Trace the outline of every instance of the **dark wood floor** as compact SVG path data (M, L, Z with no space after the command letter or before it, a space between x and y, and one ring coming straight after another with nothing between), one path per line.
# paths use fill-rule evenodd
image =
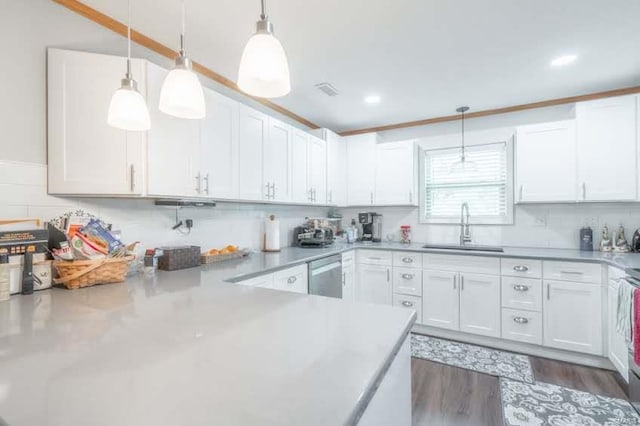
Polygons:
M412 379L413 425L448 426L497 426L503 424L499 381L497 377L491 376L412 357ZM535 357L530 357L535 380L541 382L550 383L598 394L626 399L625 389L621 386L622 378L614 372Z

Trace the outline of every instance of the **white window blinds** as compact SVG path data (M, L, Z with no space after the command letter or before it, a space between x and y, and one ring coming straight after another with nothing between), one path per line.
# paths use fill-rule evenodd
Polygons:
M430 222L437 222L440 218L444 222L450 222L452 218L459 218L462 203L468 202L470 213L475 222L494 223L505 223L509 214L508 198L507 193L509 187L508 183L507 144L502 142L491 144L467 147L465 151L467 163L474 165L463 171L451 171L452 164L460 160L460 149L441 149L425 151L424 166L424 219Z

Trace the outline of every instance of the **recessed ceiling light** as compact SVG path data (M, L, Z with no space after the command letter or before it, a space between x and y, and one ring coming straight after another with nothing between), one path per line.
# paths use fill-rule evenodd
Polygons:
M368 104L376 104L380 102L381 101L381 97L378 95L369 95L364 98L364 102Z
M551 61L551 65L554 66L564 66L572 63L577 59L577 55L571 54L569 55L564 55L556 58Z

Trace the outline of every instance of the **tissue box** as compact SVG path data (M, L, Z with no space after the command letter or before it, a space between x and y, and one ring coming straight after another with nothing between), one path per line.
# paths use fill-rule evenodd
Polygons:
M158 269L168 271L183 269L199 266L200 264L200 246L175 246L173 247L161 247L158 249L163 251L163 255L159 257L158 265Z

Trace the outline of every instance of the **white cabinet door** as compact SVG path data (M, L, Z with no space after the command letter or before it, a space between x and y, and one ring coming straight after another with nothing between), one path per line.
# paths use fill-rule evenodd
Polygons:
M579 200L588 201L616 201L635 200L637 196L636 191L637 179L636 162L637 158L636 137L636 96L615 97L576 104L578 156L578 170Z
M346 184L347 174L347 154L345 141L338 135L327 130L325 132L325 139L327 143L327 203L339 206L345 206L347 202Z
M267 199L267 193L266 182L263 186L263 152L265 141L267 137L267 116L249 107L239 106L239 128L238 132L239 156L239 197L243 200L260 200Z
M374 201L375 173L375 162L376 158L375 151L377 139L375 134L367 134L344 138L347 148L347 203L351 206L360 206L373 205Z
M343 290L342 300L349 302L353 302L355 299L355 269L354 256L353 251L349 253L345 253L342 255L343 279Z
M290 145L292 132L292 128L288 125L275 119L269 118L268 136L264 145L264 168L263 183L271 185L269 200L274 201L291 201L290 178L290 158L291 154Z
M517 128L516 147L516 202L572 202L577 200L576 163L577 159L576 146L575 120L568 120L556 122L523 126Z
M308 269L307 264L297 266L280 271L274 273L274 288L280 290L304 294L308 294Z
M460 331L476 334L494 337L500 337L501 331L500 281L500 277L489 275L464 273L460 275Z
M292 201L299 203L310 203L310 186L308 183L308 143L310 135L302 130L294 130L291 151L291 169L292 173L291 192Z
M603 356L601 305L602 301L601 294L601 286L597 284L592 284L557 281L544 281L543 317L543 336L545 346Z
M143 192L143 165L145 132L128 132L108 126L107 117L111 97L119 86L126 66L126 60L120 57L54 49L48 49L48 83L47 87L48 117L48 193L67 194L138 195ZM146 91L144 61L132 60L132 70L142 93Z
M376 153L375 174L375 188L374 203L377 205L417 205L417 194L415 194L415 178L414 147L413 141L405 141L400 142L377 144L375 148Z
M311 135L309 140L308 159L309 181L310 186L313 192L312 202L315 204L326 204L326 200L327 192L326 188L327 180L327 165L326 142L323 140Z
M207 115L201 122L201 164L203 183L203 192L205 196L227 199L237 199L239 190L238 181L238 103L207 88L204 88Z
M608 358L627 382L628 380L628 353L627 344L624 336L618 333L616 329L617 311L617 292L620 284L615 280L610 280L608 288Z
M202 196L202 177L200 169L200 121L180 119L161 112L158 108L161 88L168 71L152 63L147 63L147 80L148 86L147 101L151 119L151 128L148 132L147 185L149 195L164 196Z
M423 324L431 326L455 330L459 330L459 289L458 282L459 274L454 272L443 271L423 270L423 277L422 302L423 303L422 316Z
M392 305L392 294L391 267L385 266L362 264L358 264L357 294L356 301L360 302L387 305Z

